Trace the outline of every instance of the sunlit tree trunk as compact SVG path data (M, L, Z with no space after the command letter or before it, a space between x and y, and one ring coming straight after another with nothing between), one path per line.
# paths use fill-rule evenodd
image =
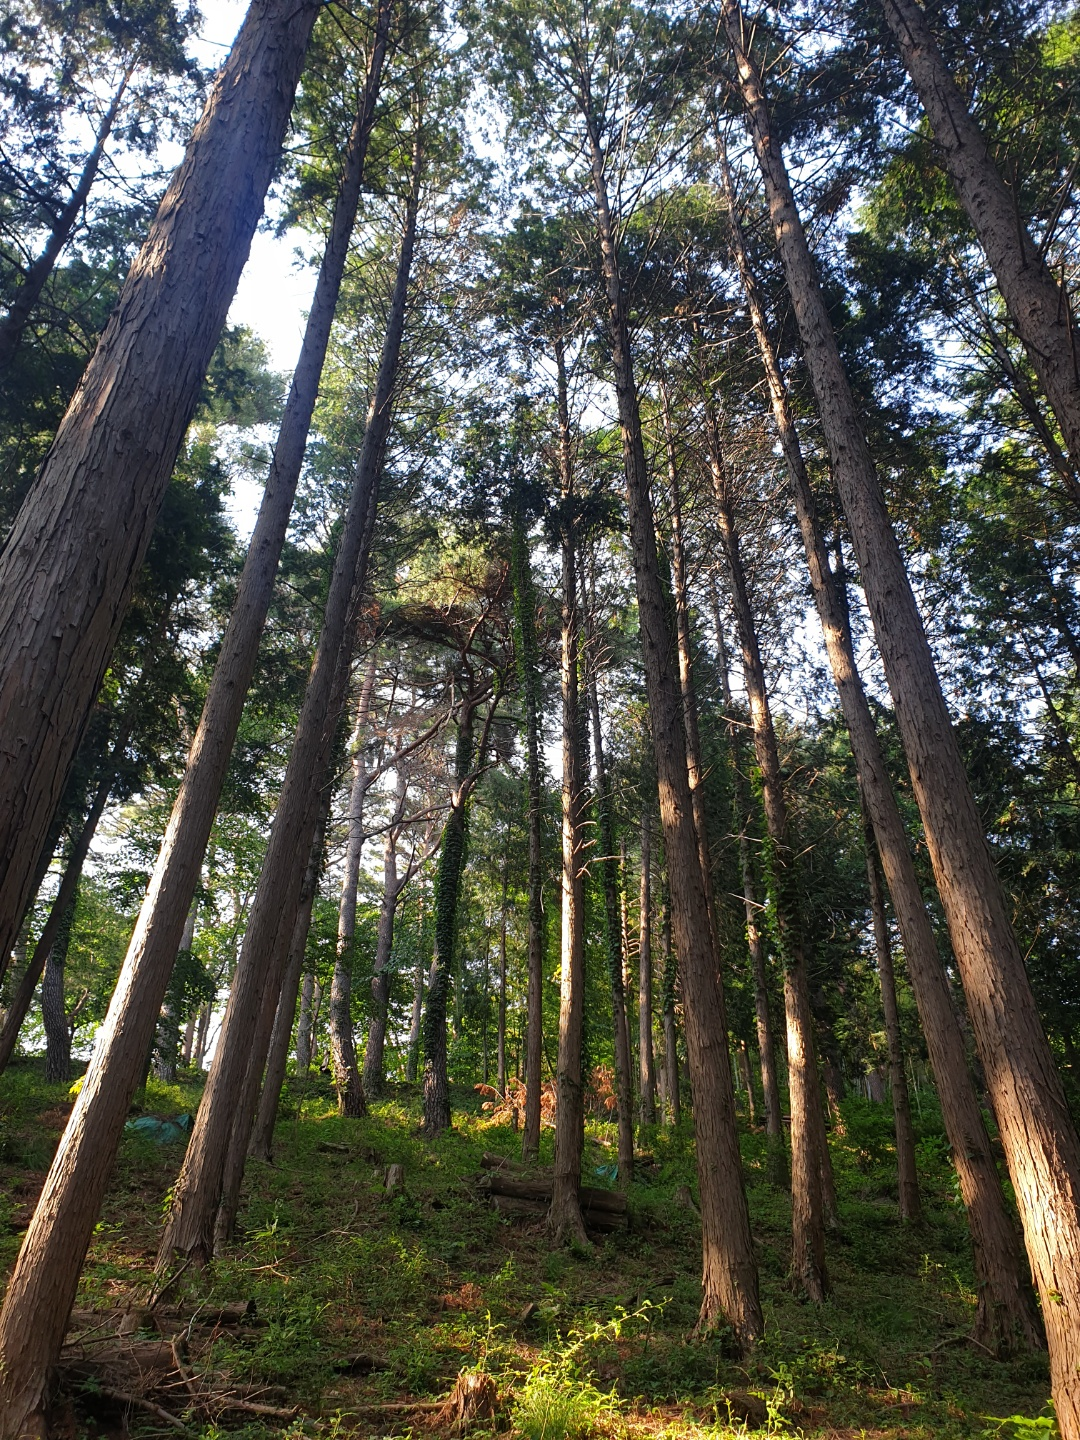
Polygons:
M535 597L530 569L527 539L519 508L515 510L512 524L511 555L516 631L516 640L525 717L528 848L528 900L526 1014L526 1099L521 1153L526 1160L535 1158L539 1152L543 1047L544 921L543 911L542 812L539 701L539 649L536 632Z
M991 156L986 138L974 119L940 52L926 15L916 0L881 0L885 16L930 123L935 140L963 206L982 245L1010 315L1056 417L1074 467L1080 469L1080 370L1078 366L1077 327L1067 290L1057 282L1018 211L1019 196L1007 187ZM1080 486L1074 478L1070 487L1074 499L1080 499Z
M562 516L562 622L560 675L562 699L562 822L560 1011L556 1087L553 1189L548 1223L557 1244L569 1240L586 1243L579 1201L584 1128L583 1026L584 1014L584 792L579 704L580 641L581 637L573 516L574 493L565 374L561 340L556 340Z
M173 1197L173 1205L159 1249L159 1265L166 1265L175 1250L198 1261L211 1258L214 1220L229 1134L242 1119L235 1107L258 1034L265 987L279 987L304 874L294 857L308 855L317 822L317 796L311 790L326 771L338 718L334 704L335 678L349 663L351 631L366 579L366 564L385 449L390 429L394 383L405 320L407 288L415 237L418 199L417 156L393 295L361 453L337 551L320 638L241 951L213 1065ZM249 1131L253 1112L244 1120Z
M0 755L0 956L9 953L23 915L35 866L104 675L212 354L245 261L280 150L309 37L320 8L318 0L253 0L232 52L216 78L184 159L169 185L143 247L131 266L120 297L0 556L0 723L5 739ZM0 1320L0 1350L5 1378L0 1386L0 1435L37 1412L42 1364L67 1316L51 1303L49 1324L24 1325L18 1317L36 1233L4 1309L13 1321ZM77 1271L84 1246L62 1239L63 1267ZM112 1149L98 1145L99 1165L108 1171ZM96 1087L83 1087L83 1115ZM174 956L186 903L168 957ZM88 1206L87 1188L79 1186L82 1209ZM150 1036L139 1045L141 1066ZM151 1024L161 997L149 1008Z
M615 232L608 196L604 153L586 80L579 96L591 163L603 273L608 304L611 353L624 458L629 523L646 684L671 897L674 940L679 959L686 1036L693 1084L697 1160L702 1220L703 1271L702 1326L727 1321L740 1345L750 1346L762 1332L762 1318L739 1150L722 987L716 974L687 771L685 736L676 665L676 646L660 576L648 476Z
M830 455L833 476L846 513L924 827L928 847L1019 1208L1050 1347L1052 1381L1058 1419L1065 1440L1080 1437L1080 1144L1038 1015L916 605L837 345L758 76L743 44L740 12L729 0L724 9L777 240ZM878 813L871 813L876 832L882 834Z
M369 655L358 702L356 724L351 746L353 770L347 818L347 841L339 909L338 931L329 1007L332 1065L340 1115L360 1118L367 1108L358 1067L352 1017L352 973L355 960L354 947L359 871L364 842L364 802L369 782L366 760L371 702L376 677L377 649L373 646Z

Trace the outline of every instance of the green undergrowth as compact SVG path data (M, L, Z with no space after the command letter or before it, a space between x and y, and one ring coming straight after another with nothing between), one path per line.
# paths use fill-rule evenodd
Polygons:
M251 1161L236 1242L209 1271L180 1275L172 1298L207 1304L254 1299L259 1323L220 1338L213 1361L237 1380L301 1408L297 1419L213 1425L188 1417L191 1436L350 1435L450 1433L427 1411L408 1412L401 1402L445 1397L462 1370L486 1371L500 1391L499 1417L473 1427L474 1435L509 1431L527 1440L569 1440L593 1436L732 1437L749 1433L924 1440L1047 1435L1047 1364L1043 1355L998 1362L967 1340L975 1296L966 1228L939 1122L926 1106L919 1124L919 1161L926 1216L917 1226L898 1222L889 1109L853 1100L844 1109L844 1133L832 1137L843 1225L828 1241L833 1296L819 1308L802 1303L786 1286L791 1202L767 1183L765 1137L746 1131L742 1142L766 1323L765 1339L749 1359L736 1357L724 1333L693 1339L699 1299L700 1233L697 1214L676 1204L679 1186L696 1187L690 1129L658 1130L642 1138L651 1158L630 1190L631 1230L597 1240L588 1251L553 1250L541 1226L503 1219L475 1190L483 1151L517 1157L521 1136L487 1123L471 1090L455 1092L455 1128L435 1141L419 1133L419 1094L402 1088L359 1122L338 1118L324 1085L286 1095L273 1166ZM165 1202L183 1151L128 1134L81 1286L80 1306L115 1306L146 1294ZM66 1110L66 1087L48 1087L25 1064L0 1080L0 1199L5 1264L10 1264ZM585 1156L586 1179L603 1185L614 1156L611 1127L590 1123ZM151 1086L142 1101L147 1112L166 1115L195 1107L194 1088ZM390 1199L384 1193L386 1167L404 1166L405 1189ZM155 1431L153 1416L131 1414L130 1433ZM550 1160L551 1135L544 1133L542 1160Z

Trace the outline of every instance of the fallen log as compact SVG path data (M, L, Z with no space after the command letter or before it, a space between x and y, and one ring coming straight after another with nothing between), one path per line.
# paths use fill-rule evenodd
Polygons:
M479 1188L490 1193L519 1199L542 1201L550 1205L552 1190L552 1180L547 1178L529 1179L512 1178L498 1171L482 1176L479 1181ZM626 1214L626 1196L619 1192L581 1186L578 1193L581 1206L592 1211L619 1214Z
M550 1201L521 1198L492 1193L491 1198L492 1206L499 1214L537 1218L543 1217L549 1209ZM582 1220L587 1229L610 1231L627 1228L629 1219L626 1215L582 1207Z

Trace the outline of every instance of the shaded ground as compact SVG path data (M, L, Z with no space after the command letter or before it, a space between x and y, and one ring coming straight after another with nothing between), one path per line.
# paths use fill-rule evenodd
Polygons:
M476 1420L469 1434L515 1431L530 1440L578 1436L726 1437L748 1433L919 1440L1046 1434L1045 1424L1001 1424L994 1417L1041 1415L1049 1389L1044 1355L999 1363L966 1340L974 1299L966 1230L940 1125L928 1112L920 1122L920 1168L928 1219L915 1228L896 1219L889 1111L883 1106L850 1102L844 1136L833 1136L843 1228L828 1244L834 1297L818 1309L801 1303L785 1288L790 1201L764 1183L764 1139L749 1132L742 1138L767 1325L765 1340L748 1363L729 1356L722 1336L690 1342L698 1304L699 1234L696 1214L675 1203L679 1185L695 1186L690 1133L657 1130L648 1143L653 1160L630 1191L631 1230L600 1238L589 1253L551 1252L542 1226L498 1217L474 1188L484 1150L517 1156L519 1136L487 1123L472 1092L456 1093L456 1130L432 1144L418 1134L418 1096L401 1091L359 1122L338 1119L323 1086L287 1097L274 1167L251 1162L240 1232L230 1253L205 1274L183 1273L155 1314L143 1313L166 1195L183 1149L128 1135L80 1290L81 1325L111 1332L128 1310L129 1345L162 1352L162 1389L144 1406L101 1393L102 1387L137 1397L136 1382L99 1381L68 1367L68 1398L56 1410L59 1432L72 1436L166 1433L204 1436L450 1434L453 1416L439 1409L461 1371L487 1373L499 1394L496 1418ZM0 1079L0 1260L9 1268L69 1106L64 1087L46 1086L25 1062ZM162 1116L194 1108L197 1089L151 1087L144 1108ZM592 1184L613 1159L608 1127L590 1126L586 1162ZM391 1162L405 1166L404 1192L387 1199L383 1179ZM69 1359L114 1342L92 1336ZM254 1321L224 1309L254 1301Z

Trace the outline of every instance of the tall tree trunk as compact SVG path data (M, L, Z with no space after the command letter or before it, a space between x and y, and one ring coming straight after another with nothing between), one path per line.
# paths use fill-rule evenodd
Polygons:
M75 225L95 181L105 147L113 129L133 71L133 66L126 71L98 128L93 145L84 163L79 179L68 200L55 216L42 251L28 268L0 325L0 375L11 365L31 314Z
M116 769L130 733L130 725L126 725L119 741L114 745L104 777L100 783L76 840L70 852L60 886L30 960L19 981L0 1030L0 1074L6 1068L15 1049L20 1029L31 1004L36 987L44 972L50 952L58 934L65 914L74 902L85 861L116 777Z
M846 376L756 69L742 45L740 12L728 2L726 16L776 235L830 454L832 470L850 529L927 839L928 847L1019 1207L1050 1346L1053 1389L1063 1436L1077 1440L1080 1430L1080 1145L1041 1025L914 598ZM1008 1271L999 1271L992 1280L1018 1324L1023 1314ZM878 785L865 785L876 834L882 841L889 818L884 807L877 808ZM1008 1255L1007 1236L999 1233L984 1236L997 1259ZM892 847L881 853L899 919L902 905L889 870ZM918 986L909 950L909 972Z
M663 958L663 1009L665 1097L667 1120L675 1127L681 1123L681 1097L680 1090L676 1009L677 969L672 941L670 907L666 879L662 894L661 919L661 943Z
M17 857L36 854L104 672L211 354L239 278L280 148L308 39L320 6L313 0L253 0L252 6L107 327L0 560L0 706L11 764L0 775L0 860L8 867L0 888L0 954L10 947L9 925L25 901L26 866ZM177 900L156 952L153 975L134 963L148 936L145 922L138 925L92 1060L25 1239L0 1315L0 1437L15 1436L37 1422L47 1374L61 1344L83 1261L145 1056L203 854L203 844L177 875ZM27 605L37 586L30 575L51 573L50 605ZM202 726L195 743L214 748ZM176 827L171 823L163 849L169 853ZM20 618L16 625L6 613L10 601ZM160 895L161 865L151 888Z
M898 1177L899 1211L902 1221L917 1221L921 1212L915 1157L915 1140L906 1079L890 936L885 907L885 899L872 824L867 817L865 824L866 863L875 947L889 1059L890 1087L894 1116Z
M422 1031L422 1022L426 966L422 955L417 960L414 973L413 994L406 1069L406 1080L410 1085L417 1082Z
M185 157L170 183L143 247L133 263L117 304L0 555L0 725L6 738L0 757L0 956L10 952L26 902L33 871L104 675L212 354L245 261L280 150L311 29L321 8L317 0L254 0L231 52L215 81ZM37 1411L43 1362L67 1316L63 1305L51 1305L49 1324L0 1323L0 1348L6 1377L0 1387L0 1434ZM26 1267L8 1292L6 1312L19 1316ZM63 1240L64 1268L77 1267L83 1249ZM186 902L168 957L174 954ZM101 1165L112 1163L100 1146Z
M299 1013L297 1024L296 1055L297 1074L305 1078L310 1071L313 1055L313 1023L316 1004L316 978L312 969L305 969L301 980Z
M310 851L291 937L285 975L277 1005L257 1114L250 1145L250 1153L268 1163L272 1161L274 1132L287 1065L288 1053L315 898L317 893L326 837L333 786L327 785L324 789L323 808ZM310 1046L308 1062L298 1073L304 1079L310 1064Z
M246 1152L253 1112L240 1113L235 1106L260 1036L260 1016L266 987L279 990L304 873L294 857L308 855L317 823L318 798L312 786L325 775L337 725L341 693L339 678L347 674L351 652L352 628L364 590L367 560L385 451L391 423L393 391L405 321L406 297L416 231L419 155L417 149L396 278L378 372L360 456L336 556L316 658L313 665L212 1068L173 1197L173 1205L159 1249L158 1267L167 1265L174 1250L203 1262L213 1255L213 1221L229 1137L244 1125L243 1146ZM261 1053L264 1059L273 1013L272 1009Z
M506 1050L507 990L507 897L508 875L507 861L504 857L502 899L500 924L499 973L496 1058L497 1086L499 1094L505 1096L507 1081Z
M1000 1354L1040 1343L1040 1324L1030 1299L1026 1275L967 1064L964 1044L876 730L855 663L843 583L832 572L794 422L737 219L730 175L724 162L723 173L731 217L734 248L762 358L806 554L813 592L859 775L861 793L869 813L903 942L908 969L938 1089L944 1120L968 1216L978 1280L975 1337Z
M586 1243L579 1199L584 1132L583 1030L584 1018L584 783L579 705L581 622L578 594L574 515L575 495L563 336L558 334L555 339L561 504L562 617L560 675L562 703L561 870L561 959L553 1186L548 1223L557 1244L569 1240Z
M601 876L604 899L605 933L612 1004L617 1133L618 1182L624 1190L634 1178L634 1139L631 1092L631 1068L623 972L623 953L618 876L610 791L603 745L597 683L598 656L592 627L595 596L591 596L584 615L586 684L590 717L600 851Z
M193 1055L198 1014L196 1010L189 1014L185 1027L181 1047L180 1063L182 1067L187 1068L191 1065Z
M1080 372L1076 323L1066 288L1057 282L1018 211L1019 196L1007 187L991 156L987 140L974 119L941 54L924 10L913 0L881 0L885 16L924 109L953 184L983 248L1013 322L1056 417L1074 468L1080 469ZM1074 500L1080 500L1080 484L1073 475L1070 489Z
M708 835L708 822L705 805L704 772L696 696L693 678L693 648L683 530L681 488L669 394L666 383L660 382L661 406L669 484L671 524L671 565L675 607L680 687L686 736L688 776L692 799L694 822L713 947L716 974L722 973L723 963L719 945L719 931L712 881L712 863Z
M279 877L283 886L296 895L295 911L284 910L281 919L285 932L274 937L273 971L266 979L239 1084L231 1096L232 1117L224 1142L224 1154L219 1163L220 1181L213 1223L213 1254L221 1254L230 1240L239 1206L242 1186L274 1023L294 942L298 943L297 918L305 909L304 892L310 872L313 851L321 847L330 809L332 790L337 777L337 763L330 758L323 773L312 775L312 803L315 817L307 837L308 851L297 850L292 859L293 874L286 870ZM344 647L327 708L327 715L343 717L352 655ZM227 1039L224 1022L214 1065L221 1063L221 1049Z
M755 1128L757 1123L756 1104L753 1082L753 1074L748 1045L745 1039L739 1039L737 1043L739 1065L742 1075L747 1097L747 1107L748 1123L751 1128Z
M718 521L739 637L757 762L761 775L770 867L774 886L777 937L782 954L789 1082L793 1235L793 1277L811 1301L821 1302L830 1290L825 1260L825 1196L821 1172L827 1154L819 1077L813 1049L812 1016L787 810L777 746L754 619L748 591L729 479L720 447L719 426L710 404L705 402L707 438L716 496Z
M395 810L384 841L384 885L377 930L376 947L372 979L372 1012L369 1024L363 1067L363 1090L369 1100L380 1097L385 1084L385 1040L387 1028L393 942L396 911L402 890L412 871L412 866L404 878L399 878L397 864L398 827L403 817L407 790L404 768L398 770Z
M467 842L468 801L470 796L475 733L476 696L467 673L463 677L463 694L458 722L454 785L449 816L443 829L435 888L434 949L422 1021L424 1129L429 1134L438 1134L450 1127L451 1120L447 1052L447 1006L457 930L457 917Z
M364 842L364 801L369 782L366 760L371 702L376 676L377 648L372 646L359 696L355 729L351 746L353 771L347 819L347 841L339 909L338 932L329 1008L332 1066L340 1115L359 1119L366 1111L366 1100L358 1067L352 1017L352 975L355 959L354 947L359 871Z
M511 564L513 580L516 638L525 715L528 846L528 906L526 1024L526 1097L522 1144L523 1159L534 1159L538 1155L540 1138L543 1038L544 943L542 832L542 793L540 751L539 650L536 632L535 600L524 523L518 505L513 516Z
M639 1096L639 1117L641 1125L654 1125L656 1121L656 1083L652 1035L653 1007L653 976L651 936L651 836L648 811L644 810L642 816L640 831L641 841L641 870L640 875L638 976L639 1063L640 1071Z
M210 1026L213 1010L212 1002L206 1002L200 1009L199 1018L196 1031L196 1038L193 1062L194 1068L199 1071L203 1070L208 1043Z
M64 981L65 968L78 896L77 888L64 910L46 963L41 985L41 1007L46 1040L45 1080L49 1082L69 1082L71 1077L71 1036L65 1004Z
M710 581L710 594L718 658L719 676L724 707L729 719L727 729L732 755L735 815L746 932L755 1007L755 1019L765 1110L767 1145L767 1171L771 1184L785 1190L790 1184L773 1025L769 995L770 989L764 942L759 921L763 908L759 901L749 834L752 800L743 763L744 744L742 726L734 720L728 656L715 581Z
M170 989L161 1008L154 1043L153 1069L158 1078L168 1084L175 1084L180 1043L180 997ZM190 956L197 916L198 903L196 898L191 904L178 947L177 960L186 953Z
M693 1087L703 1246L703 1297L699 1324L712 1325L724 1317L741 1345L750 1346L762 1332L762 1318L739 1150L722 987L716 974L688 779L681 699L675 665L675 641L659 571L654 524L625 305L605 173L605 158L594 116L592 96L586 85L578 100L587 131L609 316L612 360L623 449L631 543L661 816L670 884L674 937L680 965L686 1034Z

